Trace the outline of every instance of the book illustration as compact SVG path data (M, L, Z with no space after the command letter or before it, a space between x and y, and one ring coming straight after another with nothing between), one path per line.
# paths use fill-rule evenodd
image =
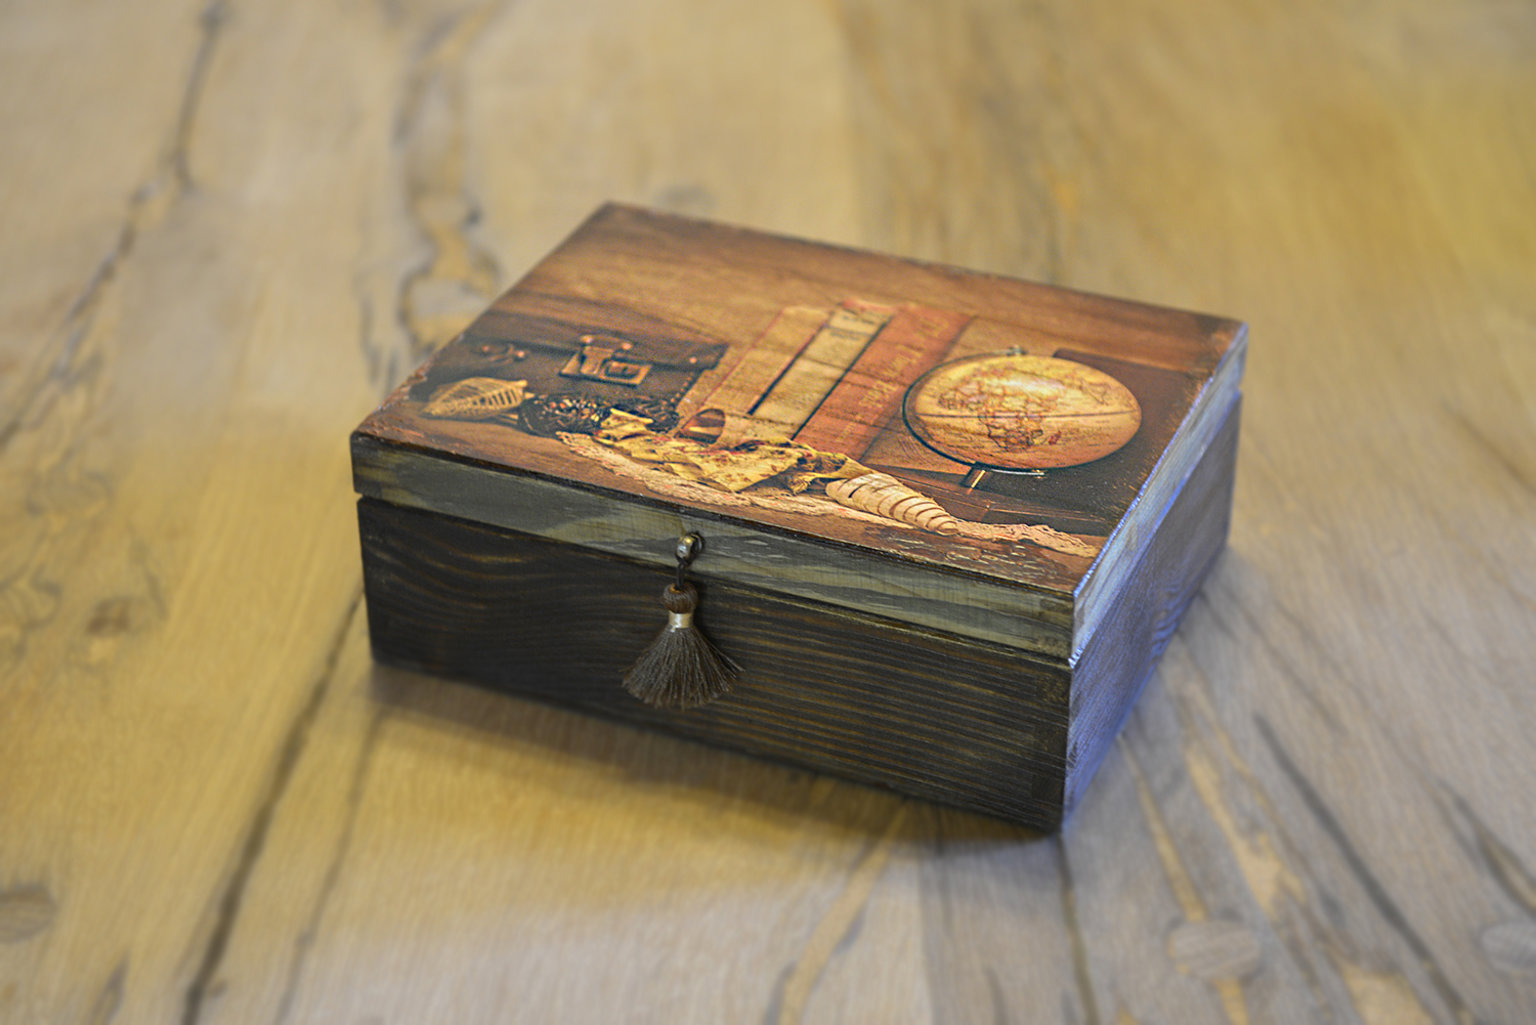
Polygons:
M893 310L888 307L846 301L831 312L821 327L745 412L758 420L780 425L792 437L798 435L818 411L830 394L889 320Z
M971 321L970 315L909 304L896 309L880 332L874 337L794 438L813 447L864 455L899 416L904 394L928 369L945 356L950 346Z
M803 306L791 306L780 310L767 328L750 345L734 346L719 369L723 376L717 384L709 384L707 379L679 403L679 415L685 419L706 408L711 408L744 414L756 403L771 382L778 380L826 322L829 315L826 309Z

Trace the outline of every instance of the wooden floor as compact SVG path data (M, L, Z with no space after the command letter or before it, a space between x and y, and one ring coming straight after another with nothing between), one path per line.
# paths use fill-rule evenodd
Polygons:
M11 1023L792 1023L1518 1023L1536 1020L1536 10L1523 0L1045 3L386 1L371 3L17 0L0 11L0 1022ZM1047 839L955 812L371 665L364 626L346 432L426 353L608 197L1248 319L1252 340L1232 542L1066 833Z

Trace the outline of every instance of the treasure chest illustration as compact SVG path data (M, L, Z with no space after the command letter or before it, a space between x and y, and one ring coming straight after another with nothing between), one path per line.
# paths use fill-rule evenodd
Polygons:
M500 419L536 435L551 437L559 432L591 428L613 407L646 416L658 430L670 429L676 422L677 404L702 375L717 365L727 345L681 334L677 328L653 324L641 318L617 318L571 305L562 316L489 310L436 356L410 390L411 397L429 401L427 415L471 419Z

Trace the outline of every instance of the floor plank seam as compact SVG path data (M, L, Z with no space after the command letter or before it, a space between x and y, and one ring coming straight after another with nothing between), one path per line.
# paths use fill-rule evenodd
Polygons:
M197 1025L239 916L246 887L262 854L272 822L308 740L309 733L333 681L347 636L362 604L362 591L359 583L328 647L322 668L303 706L290 725L284 738L266 788L260 799L232 871L218 900L216 918L197 968L186 990L181 1025Z
M1460 993L1445 975L1428 946L1408 920L1398 904L1367 865L1363 857L1355 847L1330 809L1284 748L1263 716L1255 716L1255 724L1258 732L1282 773L1295 788L1305 806L1332 841L1382 919L1403 941L1417 960L1440 997L1459 1022L1479 1022Z
M1086 1025L1100 1025L1101 1020L1093 987L1092 974L1086 944L1077 910L1074 886L1067 850L1060 834L1052 839L1057 850L1063 919L1067 928L1075 983L1085 1017Z
M294 949L277 1012L273 1018L274 1025L284 1025L291 1015L311 948L350 853L363 792L383 725L388 715L389 707L381 705L375 708L359 753L348 792L344 824L307 921L295 940Z
M199 18L200 37L182 94L167 160L173 179L179 192L185 193L195 188L189 162L190 143L205 90L208 72L215 50L229 19L229 0L210 0Z

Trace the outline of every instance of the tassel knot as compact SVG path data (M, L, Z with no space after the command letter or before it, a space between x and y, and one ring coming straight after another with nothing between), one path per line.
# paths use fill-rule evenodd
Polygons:
M686 568L703 544L697 535L687 535L678 544L678 582L667 587L662 594L662 603L669 616L667 625L626 674L623 684L628 693L651 706L684 709L703 705L729 691L739 671L736 665L714 649L692 621L698 606L698 592L685 579Z
M671 628L676 628L690 626L693 614L697 607L697 591L690 585L685 583L680 587L671 584L662 594L662 603L671 616Z

